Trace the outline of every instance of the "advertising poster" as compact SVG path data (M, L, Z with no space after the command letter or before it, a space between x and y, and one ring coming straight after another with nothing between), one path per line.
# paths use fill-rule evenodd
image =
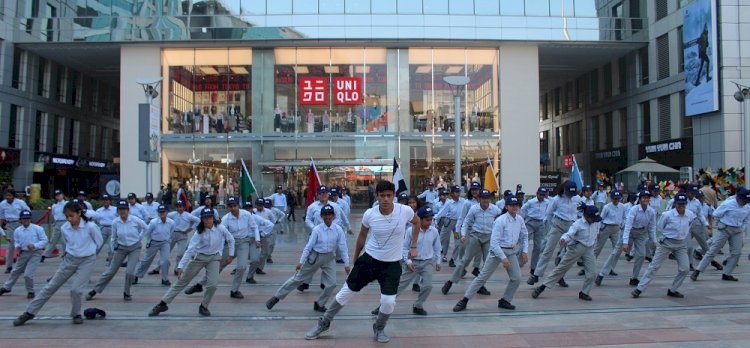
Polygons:
M152 162L156 162L159 160L160 146L160 133L161 115L160 104L158 100L154 100L150 105L149 114L149 160Z
M698 115L719 110L718 61L716 10L716 0L696 0L690 5L684 8L683 49L685 80L685 110L686 116Z

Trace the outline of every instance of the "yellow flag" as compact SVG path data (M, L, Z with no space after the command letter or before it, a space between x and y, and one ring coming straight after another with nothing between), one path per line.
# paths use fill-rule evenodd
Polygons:
M486 169L484 180L484 188L491 192L498 192L498 187L492 167L490 163L488 162Z

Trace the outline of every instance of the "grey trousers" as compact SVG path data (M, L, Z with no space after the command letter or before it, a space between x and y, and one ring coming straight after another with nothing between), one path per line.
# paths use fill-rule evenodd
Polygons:
M405 263L402 266L402 272L397 292L397 294L402 294L413 282L420 278L421 287L413 307L421 309L432 291L432 280L435 269L435 261L431 259L429 260L412 260L412 264L416 267L414 271L409 270Z
M267 259L270 255L272 248L275 243L276 233L271 234L261 238L261 250L260 257L254 261L250 260L247 278L252 278L256 272L256 269L260 269L263 270Z
M553 258L555 249L557 248L561 236L568 231L568 230L574 221L566 221L556 217L554 217L550 223L550 229L547 236L541 257L534 268L534 275L538 277L543 277L547 266ZM533 262L531 265L534 266Z
M118 245L115 250L111 261L108 268L101 276L97 282L93 290L98 293L102 293L109 283L117 273L120 268L122 263L127 259L128 264L126 270L126 275L124 283L124 294L130 294L130 289L135 276L134 274L141 248L141 243L139 242L131 246Z
M697 243L704 252L710 249L706 241L707 239L706 227L698 220L700 219L695 219L690 226L690 235L687 239L688 257L691 265L695 264L694 253L695 247L691 240L694 238Z
M615 268L618 261L622 253L623 240L622 239L622 231L621 229L617 237L617 243L613 247L599 274L600 276L604 277L610 274L611 271Z
M170 250L174 250L176 258L175 259L178 263L182 258L186 250L188 243L189 237L189 233L177 232L172 232L170 240Z
M172 285L162 299L165 303L169 304L190 282L201 270L205 268L207 280L203 294L203 299L201 303L204 307L208 306L215 292L218 281L220 264L222 256L219 254L210 255L202 254L197 254L190 260L185 268L183 275L179 278L177 282Z
M697 270L703 272L709 264L713 261L715 256L723 247L728 240L729 243L729 248L730 256L726 259L727 263L724 267L723 274L731 275L738 262L742 249L744 232L741 228L728 226L727 226L719 222L718 229L713 235L711 245L707 252L696 269Z
M521 274L519 258L520 254L519 250L508 248L503 248L503 251L511 264L507 271L509 280L502 298L509 302L511 302L520 284L521 278ZM467 289L464 295L467 299L472 299L480 288L485 285L487 281L502 263L501 259L492 253L490 253L479 275L472 282Z
M15 246L14 247L13 236L15 230L22 225L17 221L12 222L6 222L6 237L8 244L6 247L7 252L6 255L6 268L12 268L14 263L13 258Z
M168 280L168 275L170 264L170 245L169 241L159 241L151 240L147 245L145 255L139 263L135 272L135 276L141 278L146 274L146 272L152 263L157 253L159 253L159 267L162 280Z
M686 240L680 240L662 237L658 243L653 259L639 283L637 289L644 292L648 285L657 273L665 259L672 253L676 258L678 272L673 281L670 290L674 292L680 287L688 274L689 270L689 264L687 252L687 245Z
M233 277L231 291L238 291L244 279L245 271L247 270L248 260L254 252L255 260L260 254L260 249L256 248L254 236L251 238L241 238L235 239L235 249L236 271ZM220 273L230 264L225 264L229 256L229 248L228 244L225 244L223 249L219 272ZM205 285L208 283L208 274L204 272L204 275L198 284Z
M544 280L543 283L546 287L551 287L564 277L565 273L573 267L580 258L583 262L585 272L582 292L588 295L592 287L595 276L596 259L593 252L594 246L587 246L575 241L570 241L565 245L566 251L561 261Z
M485 260L489 252L490 241L491 233L484 233L472 232L467 237L465 244L465 251L462 259L458 260L455 268L450 280L454 283L458 282L461 278L466 267L476 255L481 255Z
M34 277L37 267L41 260L42 253L41 250L36 250L32 251L21 251L18 256L17 262L10 275L10 276L3 285L3 288L10 291L22 273L24 276L25 284L27 292L34 293Z
M458 245L461 242L453 237L453 231L458 220L453 220L445 218L440 219L442 220L444 219L448 222L443 222L440 232L441 247L442 249L441 253L443 257L447 257L447 255L449 248L450 240L454 239L454 248L451 259L457 261L458 259L457 255L458 251Z
M102 226L101 228L101 232L103 240L103 241L102 245L98 248L97 247L96 255L98 256L100 252L105 246L106 244L107 248L107 259L111 259L113 253L112 253L111 249L108 244L110 241L111 233L112 229L111 226Z
M64 252L65 248L64 238L63 240L62 235L61 226L67 221L55 221L53 224L53 228L51 237L48 244L47 243L46 249L43 255L46 258L52 257L53 251L56 247L59 242L61 246L60 251L61 256Z
M597 259L601 252L601 251L608 240L614 249L617 245L619 240L621 240L621 228L617 225L603 225L603 227L600 231L597 237L597 241L595 245L594 254Z
M28 305L26 311L31 314L36 315L43 306L62 285L69 279L73 277L71 285L70 294L72 308L70 313L71 317L81 314L81 299L83 291L83 287L88 283L90 276L95 264L96 259L95 255L84 257L76 257L68 254L65 255L56 272L44 288Z
M281 300L285 299L289 294L301 284L310 280L314 275L317 270L321 269L321 283L326 286L320 294L316 302L320 305L325 305L333 294L336 287L335 255L333 252L327 253L319 253L312 251L310 256L307 261L303 264L302 268L286 281L276 292L274 296Z
M631 246L630 254L633 258L633 269L631 278L638 279L643 264L647 253L649 237L646 229L640 229L632 228L629 238L629 242Z
M537 264L541 255L541 253L544 247L545 225L543 221L530 218L526 220L526 227L528 231L529 235L529 240L533 240L533 245L531 251L530 259L530 263L531 267L535 267Z

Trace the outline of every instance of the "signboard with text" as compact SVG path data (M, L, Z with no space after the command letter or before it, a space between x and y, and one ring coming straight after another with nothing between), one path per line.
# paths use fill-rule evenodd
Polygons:
M328 77L299 77L299 101L300 105L328 105Z
M339 105L354 105L361 104L362 100L361 85L361 78L357 77L333 77L334 104Z
M713 112L719 110L719 67L720 63L718 54L717 25L717 11L716 0L696 0L683 9L683 47L685 99L685 115L690 116Z

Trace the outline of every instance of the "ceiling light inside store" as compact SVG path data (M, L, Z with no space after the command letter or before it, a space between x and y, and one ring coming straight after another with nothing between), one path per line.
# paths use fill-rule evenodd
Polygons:
M330 74L338 74L340 71L338 66L324 66L324 69L325 73Z
M309 74L309 70L307 66L296 66L295 65L294 70L297 74Z
M355 69L355 73L358 74L369 74L370 72L371 67L369 66L356 66Z
M202 66L199 68L202 73L206 75L218 75L219 73L214 67L208 66Z
M457 74L463 70L463 66L450 66L445 70L445 74L450 75Z
M416 73L421 74L429 74L431 71L431 66L425 65L421 66L418 66L416 70Z
M236 74L249 74L248 70L244 67L230 67L231 71Z

